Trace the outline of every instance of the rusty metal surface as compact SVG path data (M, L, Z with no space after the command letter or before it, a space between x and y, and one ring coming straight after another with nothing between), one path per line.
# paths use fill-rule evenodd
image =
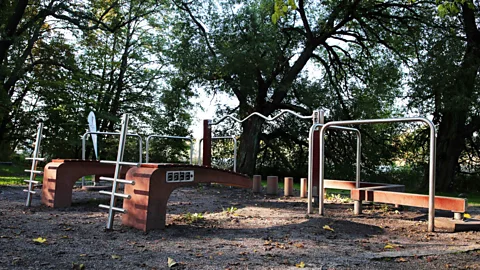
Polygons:
M125 185L125 193L132 197L128 200L124 200L123 207L128 212L122 215L122 223L127 226L133 227L144 231L148 231L154 229L164 229L166 224L166 213L168 200L172 191L179 187L194 186L200 183L216 183L247 188L252 189L253 183L247 176L229 171L201 166L191 165L169 164L142 164L141 167L136 167L132 168L127 172L126 179L135 180L135 185ZM166 172L173 168L177 171L187 170L194 170L194 181L190 182L166 182Z
M397 192L373 190L357 189L353 189L351 192L351 198L354 200L362 200L383 203L395 204L409 206L427 208L429 207L429 195L416 194ZM449 210L453 212L457 212L462 213L466 212L467 206L467 199L438 196L435 196L435 208L442 210Z
M324 188L339 189L348 190L352 190L356 188L356 181L336 180L325 179L324 182ZM360 182L360 188L368 188L370 187L378 189L391 190L400 191L404 191L404 185L394 185L383 183L364 182Z
M56 159L49 163L44 167L44 171L42 191L42 203L50 207L57 208L70 206L72 201L72 190L75 183L78 180L83 176L92 175L101 175L105 176L113 174L115 166L111 164L106 164L93 160L78 160L68 159L64 160ZM122 171L123 176L127 172L130 166L123 166Z

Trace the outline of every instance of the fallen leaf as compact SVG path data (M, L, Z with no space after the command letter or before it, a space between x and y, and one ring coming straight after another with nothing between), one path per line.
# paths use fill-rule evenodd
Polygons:
M45 243L47 240L45 238L39 237L31 240L33 240L33 242L41 244Z
M111 254L111 258L114 259L121 259L121 256L113 254L112 256Z
M401 257L399 258L398 258L394 261L399 262L406 262L407 260L405 258Z
M86 254L81 254L78 256L82 257L86 257L88 255Z
M384 246L384 249L392 249L395 247L391 244L388 244Z
M471 217L471 215L467 213L464 213L463 217L466 218L470 219Z
M294 246L298 248L305 248L303 244L301 243L295 243Z
M72 269L75 270L83 270L85 269L85 265L83 264L72 263Z
M305 264L302 260L301 262L296 264L295 266L298 268L305 268Z
M169 268L171 268L179 264L172 258L168 257L168 261L167 264Z
M324 230L328 230L334 232L334 229L332 228L328 225L324 225L323 228Z

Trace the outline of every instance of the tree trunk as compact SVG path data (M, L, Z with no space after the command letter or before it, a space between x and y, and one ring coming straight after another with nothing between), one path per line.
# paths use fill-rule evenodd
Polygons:
M237 171L244 174L251 175L255 174L256 164L256 156L259 150L259 146L260 136L264 119L254 116L243 123L242 127L243 131L239 141L240 143L238 154L238 158Z
M441 125L440 123L437 139L437 162L436 189L442 191L447 191L451 188L460 156L465 147L465 138L463 130L465 127L466 116L467 112L462 112L458 111L456 112L447 112L443 115Z

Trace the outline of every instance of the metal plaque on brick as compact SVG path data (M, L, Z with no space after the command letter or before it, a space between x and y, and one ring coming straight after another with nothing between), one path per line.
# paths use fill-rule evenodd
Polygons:
M194 180L194 171L167 171L166 174L166 182L169 183L188 182L193 182Z

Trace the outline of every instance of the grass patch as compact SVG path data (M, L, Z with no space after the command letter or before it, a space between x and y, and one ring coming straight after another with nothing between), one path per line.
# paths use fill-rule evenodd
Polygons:
M28 172L25 172L26 169L30 169L31 164L24 165L26 164L18 163L20 164L6 165L0 165L0 185L28 185L24 180L29 179L30 176ZM43 179L41 175L37 175L35 180L42 182Z

